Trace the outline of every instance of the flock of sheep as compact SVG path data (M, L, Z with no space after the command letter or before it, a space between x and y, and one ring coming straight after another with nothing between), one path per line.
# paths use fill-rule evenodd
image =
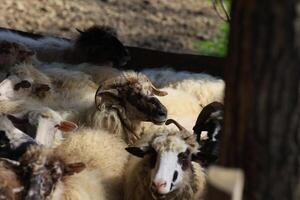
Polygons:
M155 199L178 200L200 199L205 192L206 180L206 167L218 159L219 139L223 117L224 81L206 74L183 72L176 72L171 69L144 69L139 72L126 70L121 68L130 58L128 51L118 39L114 31L107 27L92 27L84 31L74 40L68 40L47 36L34 39L18 33L7 31L0 31L0 65L1 69L0 102L0 199L17 199L36 200L49 199L92 200L103 199L150 200Z

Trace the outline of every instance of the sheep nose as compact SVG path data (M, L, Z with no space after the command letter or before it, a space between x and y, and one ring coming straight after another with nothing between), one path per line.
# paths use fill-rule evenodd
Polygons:
M163 193L167 185L167 182L163 180L160 180L152 183L152 186L154 190L155 191L160 194Z
M167 112L164 110L160 110L156 113L160 116L163 117L167 117Z

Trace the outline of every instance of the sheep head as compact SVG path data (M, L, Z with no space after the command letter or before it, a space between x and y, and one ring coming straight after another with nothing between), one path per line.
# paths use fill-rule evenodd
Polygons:
M74 51L78 51L79 55L84 57L85 62L90 62L96 64L100 64L108 62L112 62L115 67L124 66L130 58L129 52L126 48L120 41L117 37L115 30L110 27L104 26L93 26L84 31L77 30L81 33L77 39L76 38Z
M224 112L224 105L219 102L212 102L203 108L197 119L196 123L193 129L196 136L197 134L197 140L200 145L199 153L197 155L198 159L204 167L206 167L213 163L217 161L219 154L220 142L222 131L223 120ZM206 138L202 138L202 132L207 130L207 134Z
M35 53L29 49L25 46L21 44L13 42L8 42L10 41L2 40L4 41L0 41L0 67L7 67L24 62L27 63L32 63Z
M27 200L43 200L52 195L61 179L65 176L69 176L82 171L86 166L82 163L73 163L69 164L64 162L58 155L54 155L53 151L49 149L44 148L35 146L28 149L26 153L21 157L20 161L20 165L23 173L27 194L25 198Z
M179 126L179 131L163 133L159 133L155 135L146 143L139 143L134 146L127 147L126 150L133 155L141 157L146 161L145 163L150 171L151 183L149 186L150 192L151 190L153 196L158 197L162 197L170 194L177 189L181 187L184 183L188 182L191 178L191 168L192 154L196 153L198 146L194 135L190 134L181 126L174 120L169 120L165 123L169 124L174 122L176 126Z
M131 72L127 72L122 74L117 77L107 80L100 86L97 92L95 97L96 105L100 111L102 106L110 107L117 110L120 116L122 121L130 120L131 121L149 121L158 124L165 122L167 115L167 110L163 104L154 95L161 96L167 95L167 93L159 90L155 88L148 78L144 75L140 73Z
M30 65L25 65L21 64L23 65L18 65L13 67L9 69L9 72L4 80L0 84L0 100L12 100L23 99L28 96L31 96L41 98L45 98L50 91L51 87L51 82L49 78Z

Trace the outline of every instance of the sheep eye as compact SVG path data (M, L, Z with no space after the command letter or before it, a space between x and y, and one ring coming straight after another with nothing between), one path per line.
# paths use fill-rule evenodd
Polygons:
M10 54L11 52L9 50L5 49L1 49L0 53L1 51L1 54Z
M188 168L190 161L189 157L190 153L190 151L188 150L184 151L186 152L182 152L178 154L178 163L182 166L182 170L186 170Z
M149 160L150 158L150 167L153 168L154 168L156 163L157 157L157 153L154 148L151 147L149 150L149 153L148 153L150 157Z
M5 148L9 142L9 141L5 134L5 131L1 130L0 131L0 148Z
M30 88L31 87L31 83L28 81L24 80L18 83L14 86L14 90L18 91L20 88Z

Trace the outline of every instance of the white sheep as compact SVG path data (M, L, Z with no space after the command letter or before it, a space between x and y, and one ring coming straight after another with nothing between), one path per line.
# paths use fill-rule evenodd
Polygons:
M125 175L125 200L134 200L145 199L149 200L154 199L171 199L175 200L188 199L198 199L204 194L205 176L202 168L199 164L192 162L192 154L197 153L198 145L194 136L188 132L174 120L168 120L165 124L174 123L177 125L180 131L168 131L157 133L151 136L147 135L142 139L132 146L129 146L126 150L135 156L131 156L127 165Z
M183 71L177 72L172 69L168 68L161 69L146 69L142 70L142 73L146 74L157 87L161 88L166 87L170 87L176 89L182 90L193 95L198 99L199 103L202 107L214 101L223 102L224 100L224 94L225 84L223 80L204 73L195 73L187 72Z

